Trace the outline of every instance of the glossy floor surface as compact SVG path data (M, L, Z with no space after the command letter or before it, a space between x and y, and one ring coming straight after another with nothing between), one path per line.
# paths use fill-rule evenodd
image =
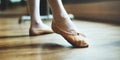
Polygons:
M27 21L21 24L18 24L18 18L0 18L0 60L120 60L120 25L104 23L92 22L76 20L73 20L76 25L81 32L87 35L88 39L87 42L88 42L90 46L87 48L75 48L73 47L67 42L59 35L54 33L52 34L43 35L39 36L32 36L30 37L28 32L29 26L30 21ZM43 21L50 26L51 22L51 20L47 21Z

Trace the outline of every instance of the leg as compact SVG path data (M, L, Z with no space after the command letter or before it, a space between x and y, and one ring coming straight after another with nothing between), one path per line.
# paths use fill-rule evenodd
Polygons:
M46 33L52 33L52 30L46 25L41 21L40 12L40 8L39 10L40 4L40 0L28 0L29 14L30 12L31 21L30 30L29 31L30 35L38 35Z
M52 25L52 27L53 31L60 34L70 43L74 46L77 47L88 47L88 44L85 42L83 38L84 38L84 35L78 32L77 28L76 28L71 20L68 15L64 8L62 3L61 0L48 0L53 14L54 18Z

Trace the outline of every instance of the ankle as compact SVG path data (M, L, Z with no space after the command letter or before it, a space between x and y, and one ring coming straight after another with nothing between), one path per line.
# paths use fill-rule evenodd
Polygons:
M54 22L59 24L62 23L66 22L71 21L71 19L62 17L63 18L54 18Z
M31 24L30 29L35 29L39 30L42 29L40 30L44 29L42 30L46 29L50 29L50 27L43 23L41 24Z

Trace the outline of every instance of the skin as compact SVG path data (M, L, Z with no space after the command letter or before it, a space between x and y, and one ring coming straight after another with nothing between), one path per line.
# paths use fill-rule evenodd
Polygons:
M89 46L85 43L87 42L82 41L84 40L82 38L81 40L82 34L79 33L77 29L74 25L73 23L69 17L63 5L61 0L48 0L48 2L50 6L54 19L53 22L54 20L54 24L51 25L53 25L52 27L54 32L57 32L55 33L59 32L59 34L60 34L70 43L74 46L81 47L85 47ZM28 0L29 11L31 18L31 24L30 29L35 32L35 30L37 31L41 30L46 32L50 32L48 31L44 31L46 30L50 30L50 28L41 21L41 18L39 12L40 14L39 6L40 8L40 0ZM69 35L71 34L73 33L73 35ZM37 33L39 33L38 31Z

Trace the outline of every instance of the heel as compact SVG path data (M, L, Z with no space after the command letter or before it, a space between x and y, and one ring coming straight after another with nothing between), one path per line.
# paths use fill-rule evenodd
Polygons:
M55 25L54 20L52 23L52 29L55 33L60 34L60 32L58 31L56 26Z

